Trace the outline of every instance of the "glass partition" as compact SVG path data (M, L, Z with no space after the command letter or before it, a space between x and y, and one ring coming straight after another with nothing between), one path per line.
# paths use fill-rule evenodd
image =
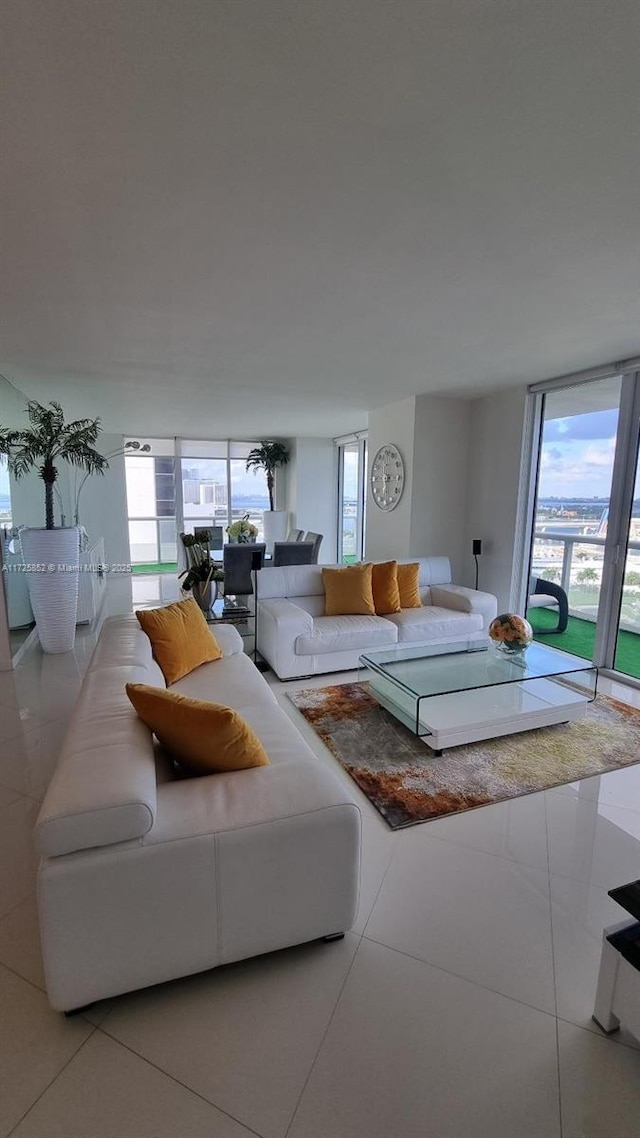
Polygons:
M33 627L33 616L28 596L27 578L23 568L18 529L27 520L20 516L19 498L15 493L15 481L9 473L6 458L0 455L0 542L2 558L5 599L5 613L10 633L11 651L15 655ZM18 428L25 425L25 410L28 398L0 376L0 426Z

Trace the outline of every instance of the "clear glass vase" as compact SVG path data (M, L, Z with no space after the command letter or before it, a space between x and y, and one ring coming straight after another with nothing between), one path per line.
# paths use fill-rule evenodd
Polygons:
M204 582L196 582L192 588L192 595L205 614L209 612L216 600L218 595L218 581L211 580L208 584Z

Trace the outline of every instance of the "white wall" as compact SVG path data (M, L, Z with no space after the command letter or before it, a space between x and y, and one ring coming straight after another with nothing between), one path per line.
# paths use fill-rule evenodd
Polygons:
M405 487L400 503L393 511L385 512L377 508L367 486L367 519L366 556L373 559L399 557L445 555L451 557L454 579L459 580L463 565L468 474L468 455L470 428L470 408L469 401L440 396L421 395L370 412L369 451L367 480L376 451L385 443L395 443L405 461Z
M426 395L406 399L369 413L369 475L374 455L382 443L393 442L402 452L406 469L405 490L400 504L388 514L377 509L368 490L366 556L371 559L446 554L451 558L454 581L470 586L474 585L475 565L471 550L474 537L482 540L483 552L479 562L479 587L497 595L500 612L517 607L520 566L514 563L514 539L517 532L526 396L526 388L516 388L475 400Z
M465 566L464 546L468 483L468 467L470 424L470 402L459 398L423 395L416 398L414 452L411 515L411 556L447 555L451 561L454 581L460 582Z
M479 587L498 595L498 611L508 611L518 602L515 593L520 567L513 565L514 543L518 517L518 499L525 410L527 393L525 387L503 391L472 402L470 409L472 426L469 445L467 515L465 544L470 552L472 538L482 539L483 554L479 560ZM473 571L469 570L465 584L473 585Z
M411 397L371 411L369 417L368 453L366 478L367 510L365 553L366 558L374 560L409 557L415 553L411 541L412 496L414 456L415 416L416 397ZM387 443L392 443L397 446L405 464L405 481L403 494L399 503L393 511L382 511L375 505L370 488L370 476L373 460L380 447Z
M287 495L286 507L290 513L289 525L305 530L311 530L323 534L323 540L320 550L319 561L323 563L335 563L337 556L337 448L332 439L299 437L291 441L291 459L286 469Z
M109 459L109 467L104 475L89 476L83 487L79 499L79 521L86 528L91 539L103 536L105 544L105 559L108 564L129 564L128 524L124 456ZM120 435L100 434L96 448L104 455L122 448L124 438Z

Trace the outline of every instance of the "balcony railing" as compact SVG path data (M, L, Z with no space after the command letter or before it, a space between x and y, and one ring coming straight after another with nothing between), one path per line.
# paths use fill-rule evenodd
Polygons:
M583 619L595 622L597 614L602 577L605 537L581 533L537 529L534 534L534 542L532 562L532 575L556 580L568 595L570 613ZM620 615L620 627L640 635L640 540L629 540L628 545L626 572ZM549 574L550 569L557 570L553 575Z
M129 519L129 540L131 561L133 565L149 565L165 563L177 563L179 555L175 517L148 516ZM190 512L188 503L185 507L184 526L186 532L193 532L194 527L211 525L220 526L225 530L230 521L237 521L249 513L249 519L258 529L258 541L263 540L263 510L232 506L230 520L227 506L217 507L211 505L198 513ZM221 550L214 551L220 556Z

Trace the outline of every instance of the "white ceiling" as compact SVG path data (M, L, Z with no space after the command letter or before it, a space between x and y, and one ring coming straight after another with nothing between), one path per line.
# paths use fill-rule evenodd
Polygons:
M631 0L21 0L4 6L2 21L3 148L0 371L31 396L60 399L69 415L100 414L109 430L202 437L335 434L363 426L369 409L421 391L479 393L637 354L640 350L640 4Z

